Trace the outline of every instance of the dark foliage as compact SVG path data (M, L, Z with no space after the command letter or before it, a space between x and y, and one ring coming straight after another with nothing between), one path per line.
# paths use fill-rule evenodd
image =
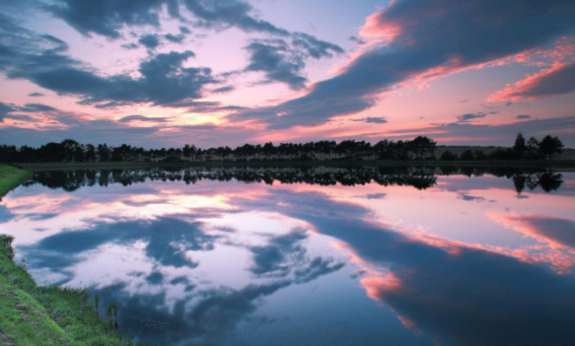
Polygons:
M410 141L395 141L383 140L373 144L365 141L347 140L339 142L331 141L321 141L302 143L282 143L278 145L271 143L253 145L247 144L233 148L227 146L204 149L191 145L178 148L145 149L124 144L115 148L102 144L95 146L91 144L81 144L73 140L66 140L60 143L49 143L37 148L26 146L19 147L7 145L0 145L0 162L82 162L133 161L156 162L209 161L242 161L277 160L300 161L313 160L317 161L334 160L436 160L436 143L428 137L419 136ZM509 160L550 158L562 152L563 145L559 138L548 135L540 141L532 137L527 143L520 133L512 148L500 148L488 154L481 150L466 150L458 156L449 151L444 152L438 159L445 161L464 160Z

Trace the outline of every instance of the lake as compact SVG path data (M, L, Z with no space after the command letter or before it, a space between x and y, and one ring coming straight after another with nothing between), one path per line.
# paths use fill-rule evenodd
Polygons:
M83 171L60 171L36 173L33 180L9 193L0 204L0 232L15 237L16 258L40 284L88 289L102 312L110 305L117 307L117 322L121 333L130 339L154 345L564 345L575 338L575 173L542 171L405 168L215 168Z

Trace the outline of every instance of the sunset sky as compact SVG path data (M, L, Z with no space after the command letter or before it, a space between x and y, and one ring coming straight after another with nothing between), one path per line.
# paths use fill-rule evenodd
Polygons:
M432 1L316 0L0 0L0 144L35 145L71 138L83 143L127 144L152 147L192 144L203 147L251 143L323 140L363 139L374 142L384 139L408 139L425 134L443 144L511 144L518 131L527 136L557 135L569 146L575 146L575 2L567 0L530 1L440 0Z

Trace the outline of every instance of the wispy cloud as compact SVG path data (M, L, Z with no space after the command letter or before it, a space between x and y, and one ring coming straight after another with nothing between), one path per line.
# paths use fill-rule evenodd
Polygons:
M575 91L575 63L568 64L558 63L527 77L515 83L508 85L504 88L490 97L490 101L516 101L528 99L533 99L558 95L567 94Z

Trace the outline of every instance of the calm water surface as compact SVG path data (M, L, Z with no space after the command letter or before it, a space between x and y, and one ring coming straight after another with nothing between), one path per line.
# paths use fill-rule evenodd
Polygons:
M41 284L88 289L99 297L101 307L114 302L118 307L119 330L127 337L155 345L568 345L575 340L575 173L515 173L500 177L488 173L478 176L432 174L428 172L318 171L279 170L274 172L172 171L63 172L38 174L34 181L13 191L0 202L0 232L14 236L17 258Z

